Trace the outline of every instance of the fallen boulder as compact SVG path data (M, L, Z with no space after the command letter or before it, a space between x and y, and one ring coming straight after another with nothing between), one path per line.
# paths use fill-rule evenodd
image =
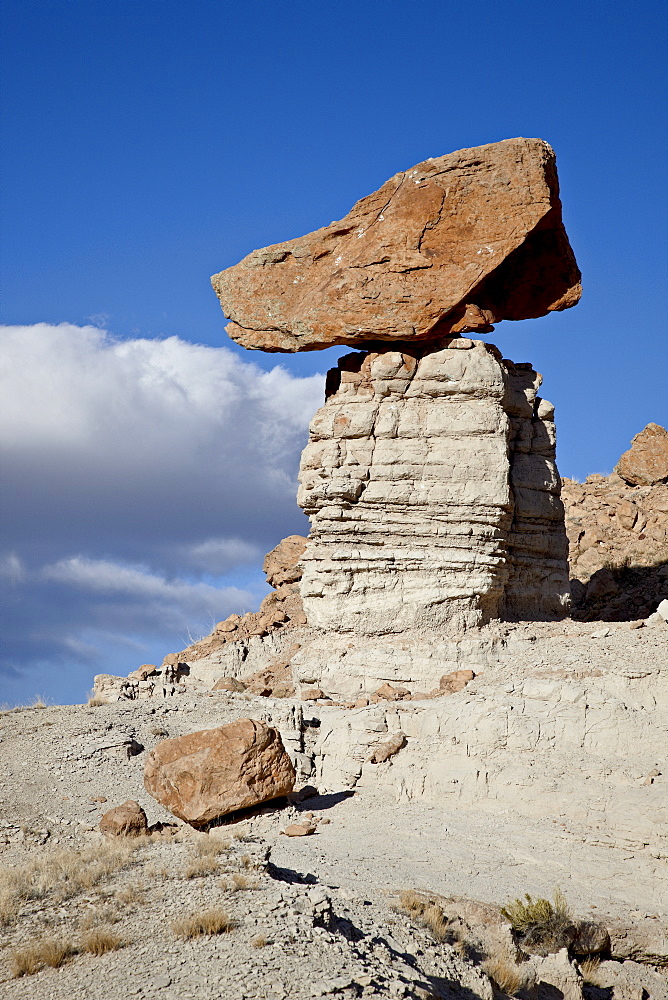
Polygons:
M135 800L130 800L109 810L102 816L99 826L100 831L105 835L111 837L133 837L146 835L148 831L147 817L142 807Z
M178 817L196 827L203 826L228 813L288 794L294 787L295 771L277 730L256 720L242 719L224 726L162 741L147 755L144 783L149 794Z

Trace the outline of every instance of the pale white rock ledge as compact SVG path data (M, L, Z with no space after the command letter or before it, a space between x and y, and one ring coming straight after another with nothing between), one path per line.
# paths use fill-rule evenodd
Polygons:
M301 593L308 624L327 633L348 632L371 635L428 627L450 630L478 626L498 617L551 619L563 617L568 605L567 543L555 455L554 408L536 395L542 379L529 365L502 360L497 348L484 342L452 337L440 351L404 344L400 350L347 354L328 375L327 400L311 422L309 442L302 455L298 501L311 519L311 533L302 561Z

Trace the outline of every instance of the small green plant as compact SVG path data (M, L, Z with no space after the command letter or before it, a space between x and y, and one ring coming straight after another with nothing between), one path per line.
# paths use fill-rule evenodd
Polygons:
M529 893L525 893L525 901L518 898L501 909L501 914L511 925L516 932L523 934L536 925L545 925L570 921L570 915L565 897L559 888L555 890L553 903L544 898L533 899Z

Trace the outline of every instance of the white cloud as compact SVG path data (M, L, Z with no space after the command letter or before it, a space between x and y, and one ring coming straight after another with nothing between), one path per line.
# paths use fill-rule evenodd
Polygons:
M14 583L10 617L15 626L8 669L19 669L32 660L47 663L109 644L142 644L148 635L179 646L174 634L207 617L217 621L233 611L255 607L262 589L258 571L263 554L289 533L307 531L308 523L295 504L296 473L310 418L322 401L323 377L298 378L279 366L268 372L228 350L197 345L178 339L121 341L95 326L35 324L0 328L0 447L2 455L5 518L11 532L9 552L0 561L0 574Z

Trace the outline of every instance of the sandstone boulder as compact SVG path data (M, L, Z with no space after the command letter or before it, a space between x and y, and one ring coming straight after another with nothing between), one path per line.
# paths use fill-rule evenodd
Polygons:
M301 571L299 563L306 547L307 539L299 535L291 535L280 541L277 546L266 555L262 567L270 586L277 588L284 584L299 582Z
M246 686L244 683L233 677L223 676L218 679L212 687L212 691L227 691L233 693L240 693L246 690Z
M668 480L668 431L656 423L650 423L638 434L633 438L632 447L621 456L615 470L624 481L633 486L651 486Z
M229 324L226 332L245 348L287 352L318 349L337 344L360 345L378 341L433 341L451 332L490 331L495 320L532 318L576 305L581 293L579 272L563 226L554 151L541 139L514 138L429 159L391 178L379 190L358 202L345 218L306 236L256 251L237 264L211 278Z
M139 803L133 800L129 800L124 803L109 810L102 816L99 826L100 831L108 837L133 837L145 835L148 831L147 817Z
M295 771L277 730L258 721L242 719L219 728L197 732L160 742L148 755L145 767L144 784L149 794L178 817L196 827L204 825L228 813L288 794L294 786Z

